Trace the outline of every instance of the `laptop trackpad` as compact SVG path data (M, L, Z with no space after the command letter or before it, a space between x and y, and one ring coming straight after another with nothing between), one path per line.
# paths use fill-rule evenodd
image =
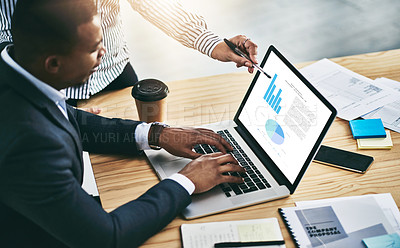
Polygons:
M192 161L191 159L182 158L178 158L180 159L177 159L170 161L160 164L160 166L164 172L167 178L173 174L178 172L185 167L188 163ZM161 159L160 161L162 161Z
M239 205L247 202L248 203L252 203L265 201L268 199L273 199L278 196L275 190L273 189L266 189L264 190L260 190L260 191L248 194L240 195L236 197L230 197L230 201L235 205Z

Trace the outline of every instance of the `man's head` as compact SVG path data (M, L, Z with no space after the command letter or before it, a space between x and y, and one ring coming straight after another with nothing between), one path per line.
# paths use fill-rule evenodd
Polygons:
M105 52L102 42L102 34L100 26L100 21L97 15L97 9L93 0L19 0L13 15L12 24L12 31L14 46L14 55L17 62L35 76L57 89L61 89L85 82L100 63L101 58Z

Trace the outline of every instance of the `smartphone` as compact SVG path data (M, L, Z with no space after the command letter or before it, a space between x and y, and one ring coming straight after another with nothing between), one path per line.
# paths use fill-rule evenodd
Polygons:
M314 161L320 163L348 170L355 172L361 173L365 173L368 169L374 160L373 157L365 155L347 151L322 145L321 146L314 159Z

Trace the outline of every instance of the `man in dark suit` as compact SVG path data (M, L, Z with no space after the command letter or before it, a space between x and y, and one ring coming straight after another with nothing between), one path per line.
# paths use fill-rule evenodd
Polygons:
M13 29L14 45L10 45L1 50L0 65L0 247L135 247L160 230L176 217L190 202L190 194L204 192L223 182L241 183L243 178L224 175L228 171L244 172L231 155L222 153L200 157L190 149L197 143L209 143L224 152L232 147L211 130L167 127L156 124L150 125L136 121L105 118L75 109L65 104L65 97L60 90L84 82L97 67L105 51L103 46L99 18L96 14L96 7L92 1L72 0L19 0L14 14ZM81 151L138 154L150 145L159 146L176 155L196 158L178 173L160 182L138 198L107 214L98 203L81 188L83 168ZM97 137L110 134L115 138L105 141Z

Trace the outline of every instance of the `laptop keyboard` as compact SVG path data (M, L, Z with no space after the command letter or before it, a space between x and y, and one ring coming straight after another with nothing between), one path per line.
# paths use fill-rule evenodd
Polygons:
M244 178L244 182L239 184L231 183L224 183L219 185L227 197L230 197L235 195L239 195L265 189L271 187L271 186L264 177L251 160L246 154L235 140L228 130L223 130L216 132L220 135L233 147L233 151L229 153L239 162L239 165L246 169L246 173L240 174L236 172L228 172L227 174L235 176L241 176ZM204 154L214 153L219 151L215 146L211 146L206 144L199 144L194 147L194 149L197 153Z

